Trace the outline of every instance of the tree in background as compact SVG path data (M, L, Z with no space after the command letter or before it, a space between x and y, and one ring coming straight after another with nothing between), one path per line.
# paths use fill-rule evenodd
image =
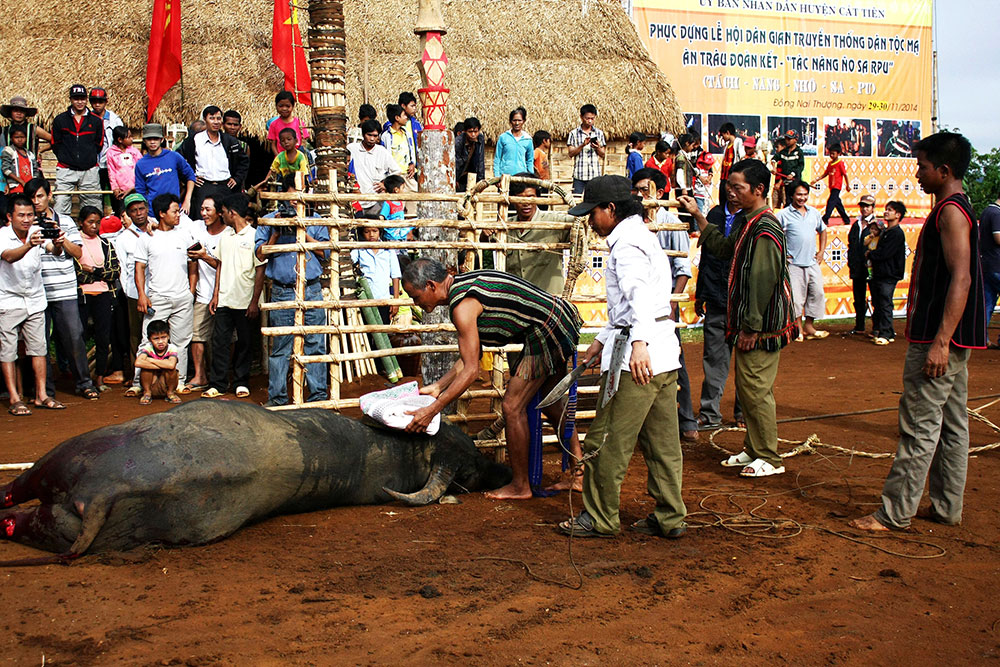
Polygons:
M972 161L964 179L964 187L976 212L981 213L985 207L994 202L1000 195L1000 148L995 148L991 151L984 153L973 150Z

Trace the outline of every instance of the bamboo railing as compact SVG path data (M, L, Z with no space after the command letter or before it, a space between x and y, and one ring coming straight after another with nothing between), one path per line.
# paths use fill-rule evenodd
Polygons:
M271 302L261 305L263 311L294 309L294 323L289 326L265 326L260 330L264 336L293 336L291 360L292 381L291 404L270 409L322 408L338 410L358 408L358 397L342 397L342 384L353 376L375 371L374 362L351 372L351 363L373 361L381 357L458 351L457 344L424 345L378 349L348 350L348 342L371 333L419 333L455 331L453 324L362 324L360 319L347 316L363 307L414 305L409 298L367 299L348 299L341 293L340 254L357 249L417 250L431 248L471 249L481 256L483 251L495 251L495 269L505 270L505 250L555 251L606 250L603 240L587 239L585 221L524 223L507 221L509 206L522 203L544 204L563 208L574 201L553 183L504 175L458 194L402 193L393 194L297 193L259 193L263 200L295 202L297 217L267 219L267 225L295 227L296 243L261 247L262 255L290 252L297 254L297 276L294 301ZM473 422L492 422L499 418L505 384L505 356L520 349L516 344L498 348L483 347L483 353L492 353L496 361L488 372L489 388L468 390L457 400L458 413L445 416L450 421L467 426ZM356 201L384 201L391 200L452 202L459 207L466 219L413 219L390 221L342 217L338 211ZM407 241L347 241L352 230L363 227L405 227L422 228L436 226L458 229L462 240L451 242ZM306 253L330 250L330 288L322 301L305 301L305 275ZM508 232L528 229L584 231L584 244L562 243L528 243L508 240ZM304 377L307 364L329 364L329 398L310 402L304 401ZM545 196L509 196L511 180L527 180L554 192ZM304 355L306 335L327 336L327 354ZM331 241L305 242L307 226L329 226ZM331 317L325 325L304 325L306 310L325 309ZM306 203L322 204L332 212L328 217L306 217ZM649 224L650 230L688 231L685 223ZM646 208L679 206L675 200L644 200ZM489 399L488 412L472 412L472 400ZM480 446L496 447L505 444L502 435L495 440L480 442ZM686 294L672 294L671 299L677 303L691 300ZM482 231L492 233L494 241L476 241ZM569 272L568 294L580 270ZM597 387L580 387L579 394L596 394ZM593 411L578 411L577 419L593 418ZM495 205L495 212L487 213L484 204ZM486 187L496 187L498 192L486 192ZM683 253L663 251L675 256Z

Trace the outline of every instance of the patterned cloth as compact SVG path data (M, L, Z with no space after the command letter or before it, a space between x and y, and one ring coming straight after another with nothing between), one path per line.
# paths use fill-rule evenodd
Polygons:
M585 182L601 175L601 159L594 147L587 145L574 159L573 178ZM587 138L591 136L596 137L598 145L606 146L606 139L603 131L595 127L589 132L585 132L578 126L571 131L567 139L567 146L572 147L582 146Z
M501 346L513 343L523 344L523 351L510 365L517 377L529 380L564 372L566 361L573 353L579 340L579 331L582 321L575 306L559 297L549 294L521 278L500 271L485 270L456 275L449 294L449 307L452 312L463 299L471 297L480 302L484 310L476 320L481 344L489 346Z
M727 319L727 343L735 346L740 329L740 325L750 305L746 295L751 278L752 267L758 244L761 240L777 244L782 259L786 252L783 232L780 223L769 208L764 208L746 223L735 243L732 264L730 268ZM787 265L781 261L782 270L772 295L762 314L763 320L755 350L778 351L798 335L798 327L793 315L791 291Z

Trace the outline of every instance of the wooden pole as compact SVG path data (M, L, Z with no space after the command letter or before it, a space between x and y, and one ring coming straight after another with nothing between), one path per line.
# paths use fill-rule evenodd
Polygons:
M303 385L304 381L304 365L297 359L304 354L304 336L301 330L294 335L293 343L292 388L292 404L301 405L304 401ZM306 274L306 267L307 257L306 252L299 251L296 256L296 274L295 289L296 301L305 302ZM304 328L304 320L305 308L296 308L294 315L294 323L297 328ZM296 242L303 245L306 241L306 229L299 225L296 229ZM303 190L305 184L303 174L296 173L296 189ZM305 217L306 213L304 204L300 202L296 207L296 215Z

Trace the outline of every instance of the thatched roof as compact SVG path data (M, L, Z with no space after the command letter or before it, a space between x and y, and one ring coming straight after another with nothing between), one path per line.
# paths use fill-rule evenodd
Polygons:
M578 106L591 101L599 108L598 126L617 139L635 131L658 132L667 127L676 132L684 126L681 112L666 77L653 65L618 0L443 0L443 15L449 30L443 41L450 61L445 83L451 88L449 123L474 115L480 118L488 135L494 138L508 128L507 115L516 105L528 108L528 130L545 129L564 137L578 122ZM109 15L107 3L90 0L50 3L29 0L7 15L5 28L0 35L0 50L13 58L0 84L0 102L23 93L45 123L68 106L68 90L72 82L109 89L110 107L134 127L144 122L144 81L151 0L122 0ZM271 62L270 44L272 0L202 0L183 4L184 82L170 90L157 110L156 121L190 122L207 103L241 111L247 131L262 133L264 120L274 115L273 96L281 87L282 75ZM353 122L364 96L366 53L368 66L367 99L382 113L402 89L416 91L420 84L416 63L420 47L412 31L418 2L346 0L348 47L348 111Z

